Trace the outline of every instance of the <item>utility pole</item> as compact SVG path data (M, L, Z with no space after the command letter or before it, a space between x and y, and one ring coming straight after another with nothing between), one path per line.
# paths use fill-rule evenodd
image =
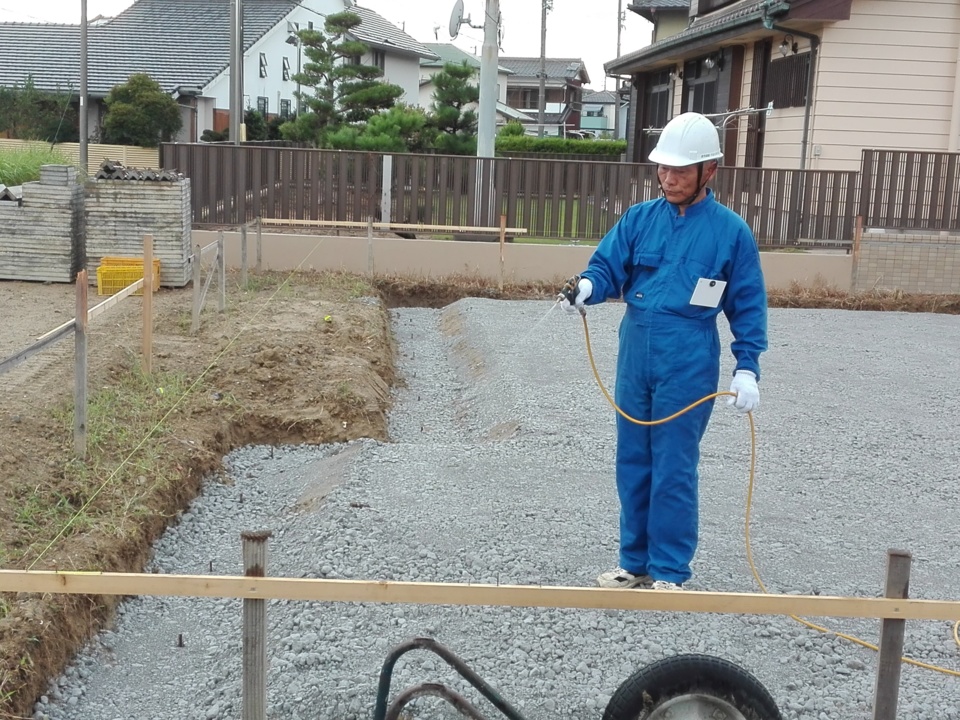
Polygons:
M619 77L614 76L614 95L615 97L614 110L615 115L614 120L614 139L619 141L621 132L621 99L619 83L620 83ZM622 6L622 0L619 0L618 4L617 27L617 58L621 57L621 38L624 22L624 16Z
M494 143L496 119L498 57L499 27L500 16L499 0L486 0L486 12L484 24L484 40L481 58L480 87L478 121L478 134L477 157L494 157L495 151Z
M80 78L79 101L79 169L83 180L87 180L88 174L88 59L88 39L87 0L81 0L80 51Z
M241 141L243 118L243 0L231 0L230 62L230 125L229 130L231 143L238 146Z
M540 67L539 74L538 115L538 137L543 137L545 133L545 105L546 83L546 24L548 11L552 8L552 0L542 0L541 37Z

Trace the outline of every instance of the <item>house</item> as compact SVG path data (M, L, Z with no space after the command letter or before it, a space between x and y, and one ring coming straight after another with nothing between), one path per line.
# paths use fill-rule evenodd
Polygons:
M544 130L546 134L565 136L569 131L579 131L583 97L583 87L591 81L582 59L566 58L547 58L544 63L545 71ZM540 57L500 57L500 63L513 72L507 83L507 105L535 119L535 125L527 131L537 133L539 128L539 106L541 63Z
M828 170L859 170L863 148L891 148L920 151L957 151L960 147L960 3L908 0L634 0L628 7L654 23L654 43L604 64L607 74L628 82L631 90L627 160L645 162L661 128L674 115L689 109L711 115L720 128L727 165Z
M580 130L586 134L593 137L605 136L623 138L625 134L627 112L627 106L617 102L617 93L613 91L590 91L585 89L583 99L583 110L581 114ZM618 104L620 113L619 122L617 118Z
M434 103L434 93L436 88L432 78L443 69L444 65L451 63L459 65L465 62L474 72L471 83L478 86L480 78L480 59L449 43L424 43L425 47L436 56L432 58L421 58L420 63L420 75L419 106L429 110ZM500 64L498 68L497 83L497 100L496 121L497 125L502 125L514 119L523 122L534 122L533 119L509 107L506 103L508 78L513 72Z
M229 65L231 0L139 0L117 16L88 27L88 125L92 139L97 140L105 111L103 100L114 86L124 83L133 73L147 73L180 104L184 122L178 141L195 142L206 128L221 131L229 125L230 69ZM288 116L296 112L295 92L300 89L293 78L305 61L295 33L298 29L322 29L324 16L348 9L362 17L354 35L371 49L362 61L383 68L386 79L404 88L400 101L416 105L419 95L419 61L434 56L427 48L371 10L353 4L350 0L247 0L243 4L244 59L243 82L245 109L257 109L264 115ZM74 25L0 23L0 86L15 86L31 78L37 89L72 93L77 98L80 69L80 26Z

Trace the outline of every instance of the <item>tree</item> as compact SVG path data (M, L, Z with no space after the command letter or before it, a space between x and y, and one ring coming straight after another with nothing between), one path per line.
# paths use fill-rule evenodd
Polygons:
M422 109L403 105L395 106L370 118L366 124L360 126L345 125L328 135L328 144L334 149L357 150L372 152L422 152L431 146L432 134L427 115Z
M159 84L147 74L134 74L123 84L115 86L106 97L107 112L103 125L105 142L126 145L135 145L145 147L156 147L159 143L171 140L183 125L179 106L170 95L163 91Z
M23 84L7 88L0 87L0 133L6 133L17 139L45 141L52 143L75 141L79 140L78 117L76 110L71 103L71 96L66 93L41 91L35 87L32 78L28 78Z
M268 139L268 128L266 120L258 110L249 109L245 111L244 122L246 130L246 139L249 141L262 141Z
M302 30L298 33L306 60L300 72L292 77L302 86L315 89L312 95L301 91L300 95L309 112L299 115L294 127L283 126L281 132L286 139L311 140L322 145L326 144L326 136L345 124L366 122L378 112L391 108L403 93L402 87L381 81L384 72L378 67L360 64L358 59L369 51L368 45L350 38L350 32L360 24L362 18L348 11L327 16L324 27L325 34L314 30ZM305 137L313 129L317 134L311 138Z
M435 87L431 121L440 132L436 140L436 149L442 153L461 155L472 155L476 153L477 117L475 111L463 109L468 105L477 103L479 99L479 89L470 82L474 74L474 69L469 66L465 60L462 64L445 63L442 70L433 77Z

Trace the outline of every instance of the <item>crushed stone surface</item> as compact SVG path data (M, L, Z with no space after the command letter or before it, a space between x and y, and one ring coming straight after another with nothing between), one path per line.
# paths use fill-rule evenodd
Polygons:
M586 357L581 320L543 302L469 299L440 310L402 309L391 312L404 385L396 389L389 444L362 440L341 445L242 448L227 456L225 477L209 479L202 495L157 544L149 572L242 575L241 531L270 530L267 571L270 576L584 586L617 563L617 503L613 481L614 415L596 386ZM751 529L755 563L770 592L874 597L881 594L888 547L912 552L911 597L948 600L960 598L958 445L955 419L960 413L960 316L804 310L770 310L770 350L762 356L761 405L756 415L759 450ZM673 654L704 652L739 664L766 685L788 720L870 720L877 654L781 617L576 610L269 601L268 606L268 718L344 720L372 717L380 668L390 648L414 636L432 636L455 652L530 720L600 718L613 690L644 665ZM242 699L242 600L144 597L124 602L113 627L96 637L36 704L35 720L240 719ZM746 559L744 525L749 459L749 425L720 398L703 444L701 468L701 540L689 590L758 591ZM957 678L905 665L901 678L900 715L917 720L960 719ZM398 662L390 696L418 682L442 682L462 693L490 718L498 713L436 657L417 650ZM906 654L960 671L960 655L947 622L907 622ZM603 382L612 385L621 305L608 304L588 308L591 339ZM832 629L878 642L879 621L810 617ZM435 698L408 705L417 718L455 717ZM723 378L732 375L728 333L722 322Z

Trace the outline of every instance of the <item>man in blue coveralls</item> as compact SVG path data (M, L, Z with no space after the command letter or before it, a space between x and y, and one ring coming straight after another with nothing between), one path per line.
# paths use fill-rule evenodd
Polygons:
M718 390L720 350L717 316L722 309L733 334L731 349L736 361L729 403L742 413L754 411L759 405L759 356L767 348L767 300L758 249L750 228L739 215L718 203L706 185L715 175L722 154L717 130L709 119L697 113L684 113L668 122L648 159L657 164L662 198L631 206L601 241L582 276L572 279L576 294L561 303L568 311L622 296L627 308L620 325L615 401L626 414L641 421L665 418ZM677 590L691 577L690 567L698 543L698 479L699 447L712 411L712 400L663 425L641 426L617 416L616 482L621 507L619 567L598 576L599 587Z

